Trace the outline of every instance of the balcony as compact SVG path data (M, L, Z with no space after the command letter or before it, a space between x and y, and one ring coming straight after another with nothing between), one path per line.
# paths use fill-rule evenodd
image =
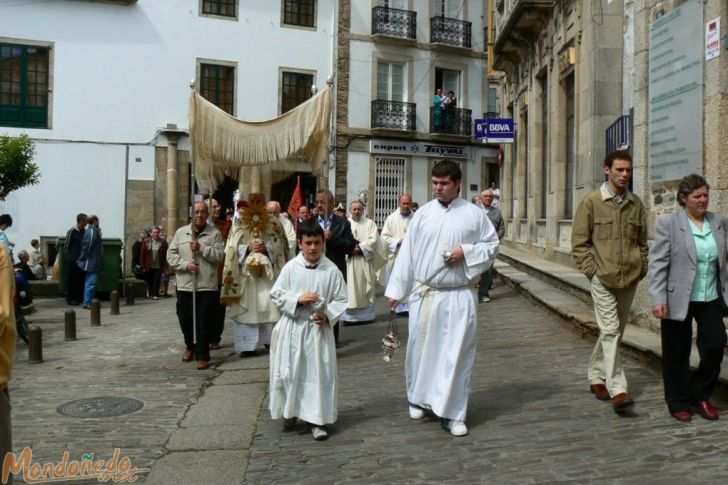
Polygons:
M377 6L372 9L372 35L376 37L380 36L382 37L412 41L416 41L416 12Z
M514 0L508 7L503 9L497 27L494 48L494 68L502 70L507 61L518 63L523 58L528 56L533 44L540 34L546 27L549 18L555 6L555 0Z
M378 100L373 100L371 106L371 126L372 130L387 130L405 132L415 132L416 128L416 104L396 101Z
M472 133L472 111L469 109L433 107L430 108L430 134L435 135L448 135L464 137L470 137Z
M472 45L472 35L471 30L472 26L471 22L463 21L442 16L431 17L430 28L431 42L434 46L451 47L462 49L471 49Z

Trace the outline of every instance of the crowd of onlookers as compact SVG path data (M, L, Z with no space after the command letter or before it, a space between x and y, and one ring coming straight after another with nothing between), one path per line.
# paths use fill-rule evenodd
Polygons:
M159 226L154 226L147 230L143 230L139 232L131 250L132 254L132 271L135 277L146 282L147 286L147 297L156 301L161 297L170 297L168 290L170 276L175 273L166 260L168 246L166 230Z
M12 226L13 222L12 217L8 214L2 214L0 217L0 243L3 244L8 253L10 260L13 265L16 272L20 272L26 280L42 280L47 278L47 260L40 250L40 243L38 239L34 239L30 241L31 250L20 250L17 254L17 262L14 261L14 254L15 242L10 241L5 231Z

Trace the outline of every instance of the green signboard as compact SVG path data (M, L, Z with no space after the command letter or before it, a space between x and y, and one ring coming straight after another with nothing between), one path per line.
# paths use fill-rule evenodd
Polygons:
M650 182L657 182L679 179L690 173L702 173L703 118L703 36L702 3L697 0L691 0L680 7L655 20L650 26L648 136L649 170Z

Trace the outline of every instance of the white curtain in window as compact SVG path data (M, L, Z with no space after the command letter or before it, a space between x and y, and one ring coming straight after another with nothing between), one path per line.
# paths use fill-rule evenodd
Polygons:
M460 99L459 86L459 80L460 74L458 71L444 70L442 78L443 90L445 94L450 91L454 91L456 98Z
M402 64L383 62L378 62L377 67L377 100L400 101L404 101L404 65Z

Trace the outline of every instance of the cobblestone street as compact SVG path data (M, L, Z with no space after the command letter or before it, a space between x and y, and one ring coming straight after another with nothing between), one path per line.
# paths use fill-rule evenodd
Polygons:
M481 304L478 346L468 418L469 436L453 439L433 418L413 422L407 415L403 367L404 349L400 349L391 365L382 361L380 341L387 322L342 328L343 348L339 349L339 419L328 441L315 443L304 425L284 433L280 421L270 421L265 393L267 355L241 360L230 350L231 328L226 328L223 350L213 353L214 370L202 371L180 361L181 337L174 313L174 299L157 302L140 301L135 307L122 307L122 315L110 317L105 302L101 327L88 327L88 313L78 310L78 342L63 342L63 306L39 300L40 311L32 317L44 330L44 364L29 365L26 347L20 342L11 387L15 448L32 447L35 462L57 462L67 449L74 458L92 451L97 458L109 457L116 446L138 467L152 466L147 483L173 483L165 467L180 473L176 483L199 483L198 477L207 477L207 483L474 483L612 482L617 483L721 483L728 472L725 420L711 423L696 416L692 423L682 424L670 418L663 403L660 372L635 360L626 359L626 370L637 405L633 416L621 417L589 393L584 371L593 343L581 339L539 307L499 283L489 304ZM113 418L72 418L58 414L56 408L70 400L102 396L132 397L145 403L141 411ZM720 411L727 409L724 389L714 401ZM406 339L406 322L400 318L400 331Z

